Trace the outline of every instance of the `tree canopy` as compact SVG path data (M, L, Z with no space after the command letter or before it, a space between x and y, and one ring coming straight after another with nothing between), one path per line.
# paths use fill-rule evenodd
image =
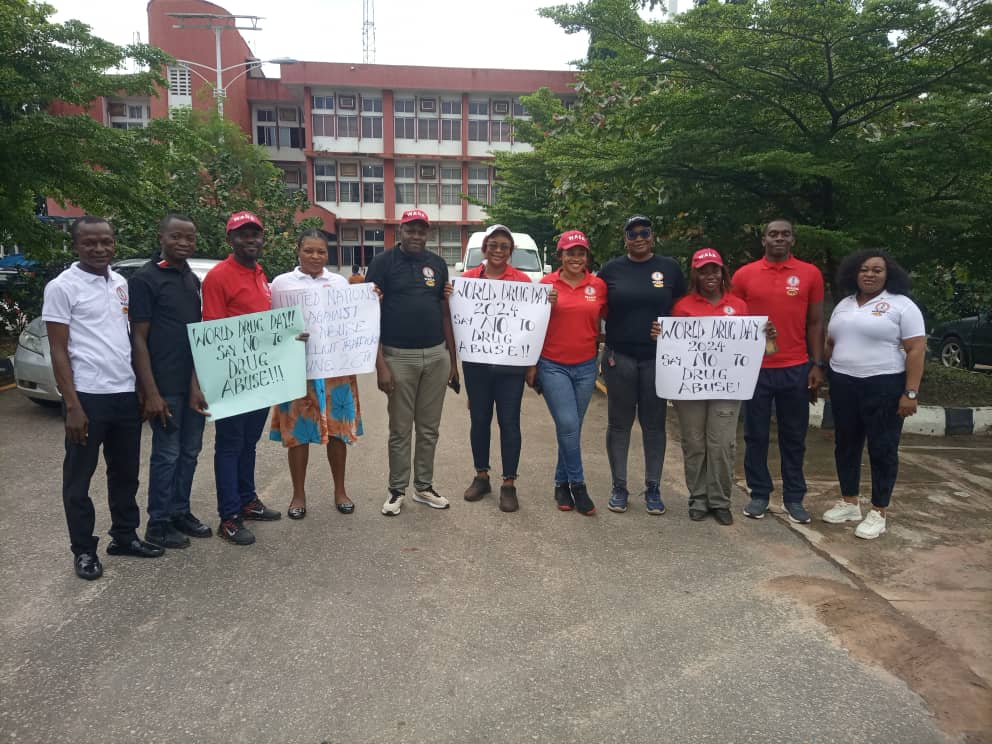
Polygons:
M665 250L682 256L706 243L736 263L758 255L760 224L778 215L796 221L802 254L819 263L831 279L837 259L857 247L885 245L911 269L949 260L973 275L989 275L988 245L992 234L988 205L992 202L992 110L989 69L991 5L980 0L921 2L914 0L758 0L729 3L703 3L668 22L644 21L637 11L650 3L631 0L591 0L542 10L569 32L589 31L595 52L582 66L575 105L567 109L545 91L524 101L533 116L530 138L535 152L501 157L502 186L494 210L499 212L519 190L517 180L537 194L534 174L543 171L548 210L556 228L586 229L600 258L619 252L619 228L625 216L638 211L652 216L669 242Z

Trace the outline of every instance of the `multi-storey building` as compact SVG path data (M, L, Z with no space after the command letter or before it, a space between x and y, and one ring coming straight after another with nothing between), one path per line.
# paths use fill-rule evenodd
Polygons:
M469 233L481 228L485 210L465 197L486 205L496 196L493 152L531 149L516 138L515 125L527 115L519 97L545 86L569 102L576 76L570 71L531 71L309 62L281 65L279 78L263 78L249 48L228 11L204 0L151 0L148 4L149 41L180 60L166 71L170 89L153 99L107 99L93 112L109 126L140 126L151 117L167 116L174 107L212 108L217 66L223 68L224 115L239 124L284 173L287 190L304 189L312 206L305 215L319 217L333 244L331 263L339 266L366 265L375 254L395 243L399 216L413 206L425 210L433 220L429 246L452 264L460 258ZM222 32L199 26L226 26Z

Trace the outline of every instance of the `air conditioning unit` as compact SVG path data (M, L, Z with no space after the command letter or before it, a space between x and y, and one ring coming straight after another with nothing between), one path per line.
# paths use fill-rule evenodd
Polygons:
M504 115L509 114L510 109L510 105L509 101L493 101L493 110L494 114L500 115Z
M436 112L436 98L420 98L420 110L424 112Z
M360 233L357 225L352 227L341 227L340 236L340 240L348 242L358 242Z
M419 171L419 176L420 180L437 180L437 167L433 165L421 165Z
M356 108L356 95L338 95L338 106L340 109L353 110Z
M358 178L358 164L353 162L348 163L339 163L339 173L342 178Z

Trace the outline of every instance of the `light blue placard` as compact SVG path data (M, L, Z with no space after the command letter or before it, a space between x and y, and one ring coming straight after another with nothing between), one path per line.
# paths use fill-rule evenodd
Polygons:
M306 367L305 344L295 338L305 329L300 308L291 307L190 324L187 328L198 380L213 421L302 397L306 389Z

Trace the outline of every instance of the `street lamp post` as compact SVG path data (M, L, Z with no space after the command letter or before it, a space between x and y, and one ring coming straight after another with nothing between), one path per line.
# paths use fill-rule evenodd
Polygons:
M298 60L286 57L275 58L267 60L258 60L221 67L220 58L219 36L218 34L217 64L213 66L189 60L181 59L175 60L182 66L208 84L213 86L217 112L222 119L224 112L224 99L227 95L227 89L240 78L261 67L266 64L278 64L283 65L296 64ZM229 80L226 87L223 83L223 74L231 70L244 67L240 73ZM215 72L215 82L211 82L206 76L194 69L194 66Z

